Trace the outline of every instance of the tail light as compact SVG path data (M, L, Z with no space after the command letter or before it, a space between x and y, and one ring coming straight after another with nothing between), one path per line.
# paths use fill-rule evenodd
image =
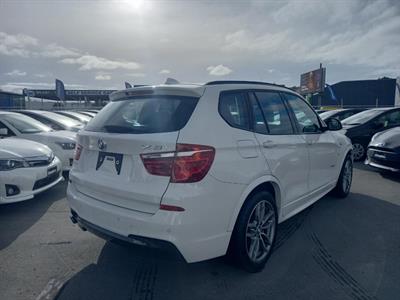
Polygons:
M165 176L169 176L172 183L189 183L201 181L207 174L213 162L215 155L215 149L209 146L189 144L177 144L176 151L157 153L145 154L141 154L141 158L147 171L152 175Z
M82 145L76 144L75 150L74 153L74 160L77 160L77 162L80 158L82 149Z

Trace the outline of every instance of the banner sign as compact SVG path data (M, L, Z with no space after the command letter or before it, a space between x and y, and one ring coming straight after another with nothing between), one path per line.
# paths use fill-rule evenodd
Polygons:
M302 74L300 80L300 93L303 94L319 93L324 91L325 83L325 78L326 68L321 68L316 70L315 70Z
M65 90L64 85L62 81L58 79L55 80L56 90L56 94L59 100L64 101L65 101Z

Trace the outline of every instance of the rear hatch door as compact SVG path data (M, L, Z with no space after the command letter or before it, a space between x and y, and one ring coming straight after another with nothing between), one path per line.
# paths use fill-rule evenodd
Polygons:
M80 159L74 163L71 177L79 192L103 202L129 209L149 213L154 213L159 209L160 201L170 182L170 176L151 175L146 169L141 158L141 154L175 151L179 131L188 121L197 103L198 98L177 96L152 96L150 97L142 97L111 103L100 112L88 125L86 129L78 133L78 144L82 147Z

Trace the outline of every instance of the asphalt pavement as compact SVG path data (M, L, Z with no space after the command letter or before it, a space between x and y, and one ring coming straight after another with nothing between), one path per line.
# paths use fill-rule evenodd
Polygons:
M235 267L224 258L220 258L188 265L178 256L168 252L103 240L81 230L69 221L69 210L65 197L66 182L61 184L29 201L0 206L0 299L115 299L267 299L396 299L400 293L400 177L381 173L357 163L351 193L347 199L338 199L328 195L300 214L279 225L276 247L263 272L256 274L249 274Z

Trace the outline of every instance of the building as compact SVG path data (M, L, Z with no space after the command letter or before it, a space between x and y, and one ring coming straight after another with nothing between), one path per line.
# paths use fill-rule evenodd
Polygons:
M6 109L25 108L25 97L21 94L10 92L0 90L0 109Z
M65 100L66 102L70 101L86 103L91 103L95 106L101 106L109 101L109 95L116 90L65 90ZM42 99L55 100L59 100L55 89L30 89L23 92L28 96Z
M384 77L385 78L374 80L342 81L330 86L332 91L332 94L326 87L321 98L318 94L311 97L311 105L315 107L334 107L338 106L343 107L388 107L398 105L400 105L400 99L398 99L398 94L400 91L400 80Z

